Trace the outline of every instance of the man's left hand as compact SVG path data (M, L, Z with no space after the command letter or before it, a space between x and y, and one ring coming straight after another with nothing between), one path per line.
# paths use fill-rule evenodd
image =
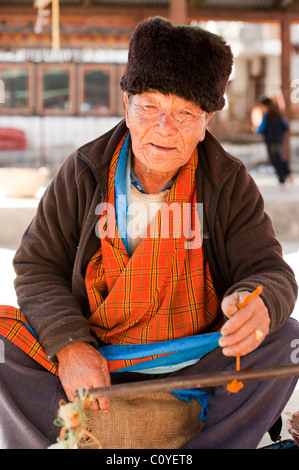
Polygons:
M270 319L268 311L262 299L258 296L251 299L246 306L238 309L238 303L243 301L245 297L250 293L246 291L242 291L230 295L224 298L222 302L222 310L224 314L228 319L221 329L222 336L219 341L219 345L223 348L223 354L227 356L234 356L238 355L243 356L255 350L262 342L269 331L270 323Z

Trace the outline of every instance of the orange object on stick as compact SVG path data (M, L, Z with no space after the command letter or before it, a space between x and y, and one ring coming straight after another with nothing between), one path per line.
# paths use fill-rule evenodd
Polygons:
M240 369L240 354L237 354L236 359L236 371L239 371Z
M253 292L249 294L244 298L242 302L238 302L238 307L239 309L242 308L247 305L250 300L255 297L260 295L261 294L263 290L263 286L258 286Z
M238 393L240 389L242 389L244 386L243 382L235 379L233 379L230 383L226 385L227 390L232 393Z
M239 309L247 305L247 304L252 298L261 294L263 290L263 286L258 286L254 291L246 296L242 302L238 302L238 307ZM237 393L240 389L244 387L243 383L235 379L230 382L230 383L226 385L227 390L232 393ZM240 354L237 354L236 359L236 371L240 371Z

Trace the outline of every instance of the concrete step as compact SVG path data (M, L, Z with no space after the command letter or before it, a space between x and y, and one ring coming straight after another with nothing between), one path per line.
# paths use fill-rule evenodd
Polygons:
M277 235L278 239L287 242L299 243L299 174L295 174L293 183L288 183L283 187L280 186L275 175L267 174L252 174L260 190L265 202L265 210L271 218Z
M15 248L19 245L22 235L35 215L39 200L38 198L10 198L2 197L0 200L0 247Z

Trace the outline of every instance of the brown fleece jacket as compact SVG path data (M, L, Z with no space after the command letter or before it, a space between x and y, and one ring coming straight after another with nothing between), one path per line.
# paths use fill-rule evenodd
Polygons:
M90 314L84 279L85 270L91 257L100 246L100 239L96 236L95 227L99 215L96 207L103 202L106 191L109 163L114 150L127 129L123 120L116 127L97 139L83 146L66 160L48 187L40 203L35 217L24 234L14 259L14 266L17 275L15 285L19 306L35 331L48 357L53 360L57 351L71 342L84 341L95 345L99 344L89 329L88 319ZM271 319L271 331L278 329L290 315L294 307L297 294L297 286L293 272L283 259L281 247L275 236L271 221L265 213L263 200L256 185L240 161L226 153L214 137L207 131L206 138L199 145L199 163L197 171L198 201L203 203L204 210L203 225L203 249L208 259L214 283L220 300L226 295L239 288L254 289L260 284L264 286L262 297L269 311Z

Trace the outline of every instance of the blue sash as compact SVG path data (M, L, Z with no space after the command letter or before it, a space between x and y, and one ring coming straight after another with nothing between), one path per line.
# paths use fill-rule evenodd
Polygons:
M217 332L161 342L135 345L110 345L98 348L98 350L107 360L128 359L137 359L155 355L166 354L159 358L153 359L114 371L114 373L123 372L142 372L143 369L148 371L152 369L154 374L156 368L183 363L193 360L198 360L219 346L218 343L221 333ZM199 389L192 389L188 390L171 391L176 397L188 402L192 399L196 399L202 408L199 417L202 422L205 422L211 394Z

